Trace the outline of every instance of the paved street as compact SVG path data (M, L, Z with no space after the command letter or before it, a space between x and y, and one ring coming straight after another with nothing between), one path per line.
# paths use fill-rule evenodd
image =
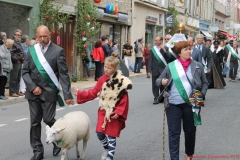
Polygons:
M196 159L214 159L209 156L228 156L228 158L215 157L215 159L239 159L240 153L240 145L239 141L240 137L240 126L239 109L240 81L233 83L227 82L226 89L214 89L208 90L206 101L206 106L202 111L202 117L203 125L197 128L197 139L195 153ZM151 80L142 75L142 77L132 78L133 84L133 90L129 92L130 102L130 108L126 128L122 131L121 136L117 141L117 147L115 156L115 160L162 160L162 131L163 109L163 104L152 105L153 98L151 91ZM0 160L28 160L33 156L29 141L29 112L27 102L22 102L17 104L5 106L0 106ZM65 114L72 111L84 111L89 115L91 122L91 135L86 152L85 160L99 160L103 150L99 141L95 133L95 128L97 116L98 100L94 100L88 103L71 107L57 108L56 118L60 118ZM47 160L59 160L61 156L55 157L52 156L52 145L45 144L45 124L42 125L42 138L45 150L44 158ZM184 142L182 134L180 148L181 156L181 160L184 160ZM75 147L69 151L69 160L76 160ZM166 145L166 160L169 159L168 145ZM80 152L82 145L80 141ZM165 135L166 143L168 138Z

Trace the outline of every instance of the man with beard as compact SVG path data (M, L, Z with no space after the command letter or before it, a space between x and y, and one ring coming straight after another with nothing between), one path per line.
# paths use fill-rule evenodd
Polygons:
M21 70L23 62L25 58L24 52L22 47L21 44L21 30L17 29L18 30L15 30L13 35L14 43L12 47L11 54L11 61L12 59L13 68L11 71L10 75L9 90L9 95L13 97L17 97L25 95L24 94L19 92L20 83L21 75Z

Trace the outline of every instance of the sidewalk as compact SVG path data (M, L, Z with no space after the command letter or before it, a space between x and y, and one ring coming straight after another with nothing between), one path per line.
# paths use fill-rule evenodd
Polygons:
M9 95L9 91L7 88L5 92L6 97L8 97L8 99L6 100L0 100L0 109L3 106L17 103L26 101L25 96L15 97L10 97ZM73 82L71 83L71 87L76 87L80 89L85 89L93 87L96 83L93 78L91 78L86 81L81 81ZM138 77L140 76L145 77L146 75L146 69L141 69L140 73L135 73L131 71L129 72L130 78L130 79L134 77Z

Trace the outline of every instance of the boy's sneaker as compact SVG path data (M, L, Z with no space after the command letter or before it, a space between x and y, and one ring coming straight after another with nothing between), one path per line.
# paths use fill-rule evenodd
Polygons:
M107 157L106 160L111 160L111 158Z
M104 150L104 152L102 154L101 160L106 160L108 154L108 150Z

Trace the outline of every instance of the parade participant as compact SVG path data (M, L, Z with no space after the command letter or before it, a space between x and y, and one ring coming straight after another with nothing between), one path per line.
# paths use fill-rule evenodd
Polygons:
M167 34L165 37L165 44L169 43L168 42L172 37L170 34Z
M98 113L98 118L97 122L96 131L98 138L102 144L105 150L101 158L103 160L112 160L115 152L116 144L116 137L119 137L121 130L125 128L125 122L127 118L128 110L129 106L128 93L123 91L121 87L125 85L126 81L127 80L123 80L113 79L119 76L118 74L120 74L118 68L119 64L119 60L115 51L111 56L105 59L104 66L104 70L105 74L100 78L94 88L87 90L81 91L76 88L72 89L73 94L77 95L77 103L81 104L94 99L100 94L113 86L115 82L119 83L121 80L121 85L117 90L117 86L115 89L111 89L112 94L104 97L99 97L100 101L110 104L110 103L114 105L115 109L111 115L110 122L108 122L103 126L105 118L106 111L99 108ZM114 101L114 103L111 103L115 98L113 94L115 94L119 97L119 101ZM106 83L111 83L111 87L106 87ZM116 94L121 91L124 94L120 94ZM120 79L127 79L130 81L127 77Z
M233 41L233 43L230 43L230 45L232 48L232 50L229 49L229 51L227 59L227 67L230 68L229 71L229 79L230 77L229 81L231 82L235 82L235 80L237 73L239 64L237 63L239 63L237 58L236 57L238 56L237 43L236 41Z
M0 32L0 46L4 44L4 42L7 38L7 36L5 32Z
M202 58L201 51L200 49L194 47L194 42L195 44L194 39L193 37L188 37L188 41L191 49L191 55L192 59L196 61L201 63L202 62Z
M205 73L209 73L211 71L212 61L211 55L211 51L207 46L203 44L203 37L205 37L201 34L198 34L196 37L197 41L197 45L196 43L195 47L201 50L202 56L202 64L204 65Z
M155 41L155 46L151 49L148 63L148 76L151 77L152 75L152 90L154 98L154 100L153 104L158 104L158 103L163 101L163 99L158 100L159 95L162 90L163 92L163 87L159 88L156 84L156 80L161 74L166 66L170 61L170 58L167 52L168 52L168 47L164 46L163 45L163 38L159 36L156 36Z
M226 86L226 84L222 74L222 70L223 62L224 51L222 47L218 45L221 43L217 40L216 39L213 43L214 47L211 47L212 59L213 61L211 69L211 81L209 83L209 88L216 88L220 89L225 87L223 86Z
M41 124L42 118L45 123L51 127L55 122L56 107L57 101L61 106L65 105L59 94L59 78L60 80L64 98L66 104L74 104L73 98L71 92L71 85L65 58L65 53L63 49L57 45L50 41L50 37L51 33L47 27L42 25L37 28L36 33L37 38L40 42L29 49L29 52L23 66L22 75L26 85L27 89L25 95L26 99L28 99L30 114L30 122L31 126L30 133L30 141L33 151L34 155L30 160L39 160L43 159L44 149L41 140ZM61 149L54 144L53 155L57 156Z
M11 55L9 50L11 49L14 43L14 41L10 39L6 39L4 42L4 45L1 45L0 48L0 83L0 100L4 100L8 99L5 95L5 88L7 81L9 73L10 72L12 68Z
M209 48L211 48L212 42L210 39L207 39L205 43L205 45Z
M166 109L167 122L168 124L169 149L171 160L179 160L179 152L181 128L181 123L183 123L183 129L185 136L185 152L187 155L187 159L191 160L194 153L195 145L196 129L196 125L201 125L201 119L200 114L201 106L203 106L203 100L206 94L208 86L207 85L207 80L203 68L202 64L195 61L191 59L191 51L189 43L185 41L180 41L174 45L173 50L177 57L176 61L169 63L160 76L156 81L157 86L164 86L166 91L168 91L170 95L168 98L169 102L168 106ZM190 94L195 90L194 95ZM193 98L198 95L198 99Z

